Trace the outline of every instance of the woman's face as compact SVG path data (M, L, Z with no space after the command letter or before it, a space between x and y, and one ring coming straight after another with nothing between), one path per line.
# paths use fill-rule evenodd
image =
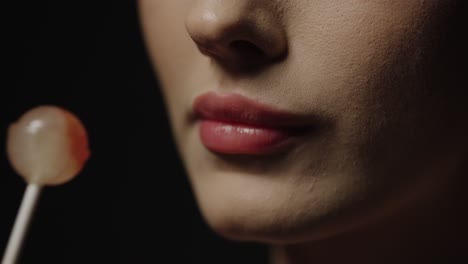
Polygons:
M395 213L404 205L435 195L440 187L451 179L467 154L468 144L467 52L466 33L460 20L466 10L464 1L450 0L418 1L396 0L289 0L140 0L140 13L148 50L160 81L178 147L203 215L213 229L228 238L282 243L318 239L338 233L391 212Z

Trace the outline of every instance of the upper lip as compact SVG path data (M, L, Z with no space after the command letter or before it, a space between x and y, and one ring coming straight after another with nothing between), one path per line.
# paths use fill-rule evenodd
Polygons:
M197 97L193 104L193 111L196 117L201 119L210 120L261 127L282 128L294 128L307 126L307 117L302 115L278 109L274 107L259 103L242 95L234 93L226 94L221 94L213 92L208 92Z

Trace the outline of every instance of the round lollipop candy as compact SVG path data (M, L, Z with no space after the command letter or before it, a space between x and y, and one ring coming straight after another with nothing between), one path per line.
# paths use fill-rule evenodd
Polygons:
M7 153L10 163L18 174L23 177L28 184L3 257L2 264L8 264L15 263L30 219L41 189L45 185L57 185L65 183L71 180L80 172L90 155L86 130L80 120L67 110L53 106L40 106L25 113L17 122L9 126L7 144Z

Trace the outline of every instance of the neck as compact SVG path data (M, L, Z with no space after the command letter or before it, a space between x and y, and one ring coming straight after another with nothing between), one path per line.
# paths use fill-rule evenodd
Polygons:
M273 264L338 263L359 263L363 264L370 263L448 263L452 261L463 259L468 262L466 238L468 234L467 224L468 220L463 198L454 196L436 200L430 200L421 205L410 208L399 214L360 229L325 240L293 245L275 246L271 247L271 260Z

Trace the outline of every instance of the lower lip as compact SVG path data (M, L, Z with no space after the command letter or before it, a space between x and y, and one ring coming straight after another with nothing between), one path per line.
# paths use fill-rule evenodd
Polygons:
M200 138L205 147L214 152L225 154L239 154L250 155L275 153L287 146L292 136L292 132L284 129L256 127L249 125L232 123L219 121L206 120L202 120L200 124Z

